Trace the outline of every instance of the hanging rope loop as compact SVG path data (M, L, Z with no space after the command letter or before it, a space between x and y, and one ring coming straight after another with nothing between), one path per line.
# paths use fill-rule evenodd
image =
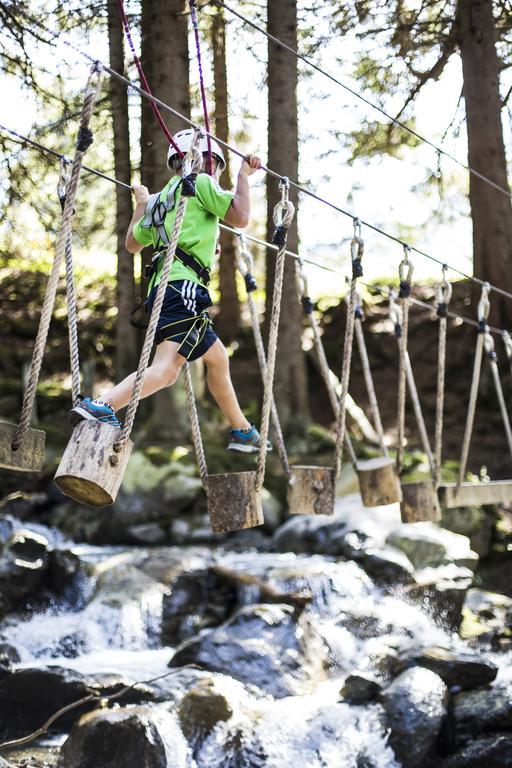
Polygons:
M399 266L399 289L398 298L403 299L409 298L411 289L411 282L413 271L413 266L409 259L411 248L406 244L404 244L404 256L402 261Z
M71 161L64 157L60 157L60 169L59 178L57 186L57 192L59 199L61 207L62 213L64 210L68 184L69 184L70 174L68 170L68 164L69 166Z
M257 283L252 273L254 265L254 260L248 248L246 236L243 232L238 232L236 241L237 263L238 268L244 279L246 290L248 294L257 290Z
M489 331L487 331L484 336L484 344L485 350L487 355L490 360L497 361L497 354L495 350L495 345L493 337Z
M438 318L446 318L448 315L448 307L452 294L452 284L447 279L446 274L448 267L445 263L442 267L442 280L436 287L435 305Z
M24 396L18 427L12 442L12 450L18 450L25 434L29 428L41 366L56 295L60 273L60 268L69 238L71 217L82 166L83 153L77 149L73 161L62 218L61 226L57 238L53 263L47 285L36 339L33 352L27 386ZM101 84L101 73L96 65L92 69L86 87L80 122L80 130L88 127Z
M396 338L400 339L402 335L403 319L403 314L402 307L397 302L398 295L394 289L390 289L389 294L389 314L394 326L394 333Z
M478 332L484 334L488 332L487 320L490 312L490 300L489 296L490 290L490 283L484 283L482 287L481 296L478 305Z
M354 312L355 318L361 321L365 321L364 309L363 311L361 296L359 291L356 287L355 296L355 307Z
M353 221L354 233L351 243L352 278L363 277L362 259L364 252L364 242L361 236L361 221L356 217Z
M282 177L279 182L281 190L281 199L274 208L273 217L273 221L276 228L271 242L281 248L285 248L287 233L293 219L295 211L295 207L289 198L290 183L288 177Z
M273 398L273 387L281 306L287 233L295 212L294 204L289 200L289 180L284 177L280 180L281 194L281 200L275 205L273 218L276 229L273 242L279 247L276 259L274 282L269 328L267 360L260 428L260 447L258 456L255 485L256 492L260 492L264 482L267 453L267 442Z
M509 332L505 330L502 334L503 344L504 342L505 351L510 363L512 364L512 338Z
M203 160L202 155L198 148L198 144L202 134L200 128L195 128L192 144L183 161L183 174L181 188L183 197L195 197L195 184L197 176L201 169Z
M305 271L303 259L299 257L297 261L296 278L297 287L302 307L303 313L306 316L311 316L314 310L314 305L309 294L308 281L307 275Z

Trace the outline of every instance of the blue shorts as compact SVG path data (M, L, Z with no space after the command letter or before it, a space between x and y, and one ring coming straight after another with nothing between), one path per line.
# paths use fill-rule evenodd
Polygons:
M178 280L169 283L165 293L155 338L157 345L165 340L176 342L180 344L178 352L188 360L194 360L204 355L218 338L212 327L212 323L207 310L212 304L208 290L199 284L189 280ZM147 312L151 312L156 295L158 285L151 292L147 301Z

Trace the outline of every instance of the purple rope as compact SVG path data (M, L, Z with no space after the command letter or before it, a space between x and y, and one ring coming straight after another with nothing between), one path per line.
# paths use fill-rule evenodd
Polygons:
M198 21L197 10L195 0L189 0L189 4L193 29L194 33L198 63L200 86L201 95L204 119L207 141L207 173L212 176L212 155L210 133L210 128L204 83L201 54Z
M135 49L129 26L128 19L125 12L123 0L117 0L118 7L123 26L132 54L135 63L143 86L151 96L153 95L147 80L141 63ZM180 158L185 156L174 141L163 119L159 109L155 102L151 101L150 106L164 134L169 142L177 152Z

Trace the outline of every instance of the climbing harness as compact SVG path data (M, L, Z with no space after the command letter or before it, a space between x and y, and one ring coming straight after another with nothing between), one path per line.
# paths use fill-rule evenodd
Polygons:
M161 281L158 286L126 414L124 425L121 429L94 421L81 421L76 427L65 451L55 477L55 482L62 492L81 502L95 507L113 503L117 495L133 446L130 436L141 395L144 379L155 337L156 331L179 234L185 214L187 201L194 192L194 175L202 164L202 156L196 149L198 133L184 161L184 181L172 233L164 258Z
M423 448L428 459L431 477L435 474L434 458L425 424L408 350L408 328L411 285L413 266L410 260L410 249L406 245L403 259L399 266L399 288L398 297L394 291L390 291L389 310L393 322L399 350L397 433L397 473L401 473L403 469L403 456L405 440L405 411L407 388L410 395ZM403 522L434 521L440 520L440 508L432 479L410 483L401 483L402 491L401 514Z
M512 503L512 481L497 481L474 483L464 481L467 465L476 409L481 372L483 354L485 350L489 363L509 449L512 457L512 430L500 378L494 342L487 323L490 310L489 286L484 284L478 306L478 329L469 400L459 466L458 480L456 484L445 484L439 488L442 504L448 508L475 505L505 503Z
M17 426L4 422L0 422L0 466L17 471L40 472L43 466L44 456L44 432L30 428L30 424L42 362L59 280L60 268L69 239L74 202L79 181L83 157L92 141L92 135L88 127L101 83L101 68L96 62L92 68L86 87L75 153L68 185L60 229L57 238L54 258L47 286L31 363L27 387L24 396L20 418Z

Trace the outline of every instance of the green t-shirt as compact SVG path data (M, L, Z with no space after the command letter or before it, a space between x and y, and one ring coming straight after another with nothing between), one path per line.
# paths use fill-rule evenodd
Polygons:
M188 199L184 218L177 244L188 253L192 255L205 267L212 268L218 236L218 221L225 216L233 198L233 193L222 190L216 180L206 173L200 173L196 180L196 195ZM143 246L160 246L157 229L153 227L142 227L144 216L133 227L133 236ZM176 258L171 269L169 280L181 280L186 279L196 283L200 283L197 275ZM181 185L175 195L175 207L165 215L165 228L170 239L181 194ZM165 200L170 186L180 178L174 175L160 193L160 200ZM155 278L151 283L151 287L158 284L161 278L161 267Z

